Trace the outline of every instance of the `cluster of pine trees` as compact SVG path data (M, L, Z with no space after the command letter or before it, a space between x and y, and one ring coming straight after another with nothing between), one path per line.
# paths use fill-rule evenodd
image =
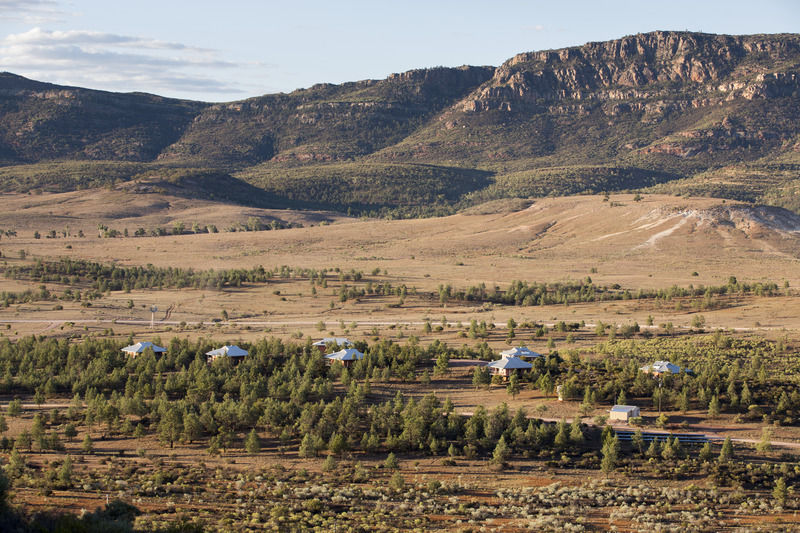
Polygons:
M303 344L286 343L277 339L264 339L246 346L251 354L238 366L223 358L209 365L204 354L213 346L209 340L171 339L166 354L158 358L151 350L133 359L120 351L122 343L110 340L86 339L79 343L31 336L16 342L0 341L0 391L12 395L32 394L39 404L56 395L73 395L66 413L56 413L37 422L35 435L25 431L15 443L5 439L4 447L59 449L58 429L69 423L73 437L76 423L107 434L121 433L133 436L156 434L164 444L205 442L210 453L216 453L243 441L247 448L259 448L259 432L275 436L283 446L297 444L302 455L314 456L325 450L338 454L348 450L467 454L492 453L498 445L509 453L564 446L583 442L582 429L571 428L565 441L565 428L529 419L524 410L511 414L505 404L489 412L481 406L469 417L456 414L451 403L430 395L420 399L407 398L398 393L393 399L381 403L369 398L372 383L415 379L417 369L439 359L444 360L441 371L446 372L448 356L457 352L438 342L422 348L414 338L402 345L386 341L359 346L367 355L351 367L328 366L310 340ZM543 360L535 373L550 376L550 371ZM548 362L553 372L558 372L558 359L554 357Z

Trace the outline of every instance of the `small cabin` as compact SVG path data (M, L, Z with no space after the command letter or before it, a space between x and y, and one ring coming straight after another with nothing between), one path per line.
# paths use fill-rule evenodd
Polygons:
M516 356L505 356L486 365L491 374L507 377L516 372L523 370L528 370L532 368L532 364Z
M504 357L517 357L523 359L534 359L539 358L544 356L537 352L533 351L526 347L522 346L520 347L516 347L500 352L500 355Z
M330 364L338 363L345 367L351 366L355 361L363 359L364 354L358 350L353 348L347 348L325 356L326 361Z
M237 364L242 361L248 355L247 351L235 345L227 345L220 348L206 352L208 364L213 362L213 361L222 357L226 357L230 359L233 364Z
M349 348L353 346L353 344L350 340L346 338L332 337L327 337L313 343L312 346L316 347L321 353L325 354L327 351L329 346L336 346L342 348Z
M614 405L610 411L609 418L611 420L617 420L627 422L632 418L639 417L641 416L639 406L623 405Z
M149 348L157 355L165 353L167 351L166 348L158 346L148 341L144 341L128 346L121 349L125 354L130 356L135 357L143 353Z
M668 361L658 361L640 368L644 372L650 374L656 377L666 374L678 374L682 371L680 367ZM691 371L685 368L686 373Z

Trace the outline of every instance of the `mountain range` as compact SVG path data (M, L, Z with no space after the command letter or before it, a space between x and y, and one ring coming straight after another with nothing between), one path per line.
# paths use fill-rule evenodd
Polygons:
M9 192L64 191L136 180L184 194L266 207L322 208L358 212L388 211L404 216L435 214L498 198L551 196L628 190L723 197L782 206L800 213L800 34L728 36L686 32L653 32L563 49L520 53L498 67L476 66L414 70L379 80L317 85L285 94L271 94L234 102L215 104L166 98L142 93L116 93L42 83L9 73L0 73L0 190Z

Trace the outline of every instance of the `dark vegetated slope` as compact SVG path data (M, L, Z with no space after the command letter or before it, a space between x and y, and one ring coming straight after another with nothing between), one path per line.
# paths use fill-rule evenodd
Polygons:
M503 198L519 198L553 196L566 196L584 193L590 194L607 191L614 191L639 188L675 179L675 175L666 172L636 168L628 168L597 166L574 166L570 167L547 167L507 173L497 176L494 183L485 188L468 195L467 202L475 203Z
M360 212L384 208L416 208L417 214L430 214L459 202L465 194L486 187L491 181L491 172L469 169L416 164L354 163L332 163L328 164L289 168L277 168L267 165L250 168L235 176L289 203L306 207L349 209Z
M256 187L221 170L204 168L161 168L144 173L134 186L136 190L149 192L154 191L162 191L175 196L232 203L254 207L265 208L280 208L287 207L288 203L282 198L277 197L269 191Z
M137 161L153 160L167 146L179 138L184 129L197 113L208 104L171 99L147 94L124 94L55 85L37 82L8 73L0 73L0 158L7 163L37 162L63 158L78 159Z
M61 161L34 164L0 167L0 192L63 192L101 187L119 186L126 182L132 182L130 186L136 191L162 192L185 198L194 198L227 202L256 207L269 208L286 207L285 202L266 191L231 176L225 171L212 168L172 167L158 164L109 161Z
M800 138L792 148L777 158L769 158L770 163L767 167L775 182L766 188L758 198L760 202L785 208L800 214Z
M37 191L60 192L93 188L111 185L121 181L127 181L148 168L146 163L111 161L89 161L85 160L73 161L57 161L23 165L0 166L0 192L26 192Z
M296 162L341 161L359 157L400 141L432 115L457 101L492 75L492 67L463 67L419 70L393 75L384 80L368 80L337 85L323 84L286 94L268 95L243 101L211 106L198 116L181 140L167 150L161 158L168 160L187 160L238 167L270 160Z
M699 173L687 178L659 184L645 190L649 192L675 194L691 196L715 196L750 202L759 202L788 209L800 214L800 158L799 143L782 154L769 154L760 160L723 166Z

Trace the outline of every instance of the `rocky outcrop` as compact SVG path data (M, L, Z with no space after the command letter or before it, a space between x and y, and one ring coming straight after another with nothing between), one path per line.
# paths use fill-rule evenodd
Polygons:
M667 95L685 100L682 106L687 108L713 104L722 99L742 98L747 99L778 97L796 94L800 86L796 72L780 71L782 60L791 59L796 63L800 48L798 35L776 36L725 36L680 32L652 32L606 42L591 43L578 47L518 54L497 69L491 81L470 96L462 105L463 111L474 112L491 110L512 111L538 104L577 100L613 101L628 100L630 109L648 111L642 101L663 98Z
M800 215L780 207L764 205L752 205L735 204L731 205L721 205L704 209L679 209L661 208L650 213L647 217L661 219L678 215L685 218L690 219L699 224L706 224L712 226L726 226L735 228L750 236L760 235L766 231L787 234L795 234L800 233Z
M764 228L784 233L800 233L800 215L783 208L772 206L744 206L740 205L717 209L721 216L728 220L737 228L749 234Z

